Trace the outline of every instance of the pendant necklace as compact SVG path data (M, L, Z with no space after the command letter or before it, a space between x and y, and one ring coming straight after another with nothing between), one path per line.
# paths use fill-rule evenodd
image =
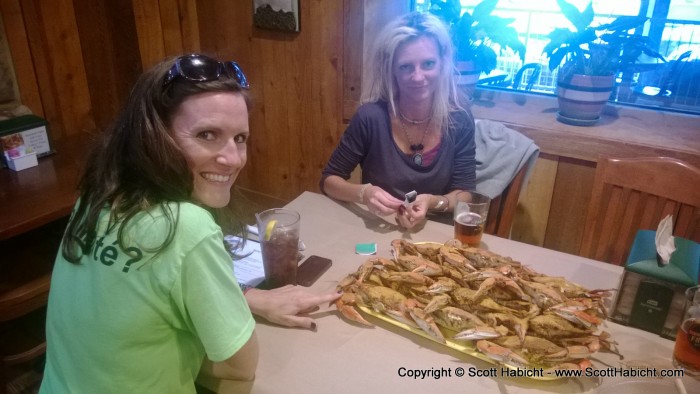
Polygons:
M421 140L418 144L413 144L407 132L403 121L399 120L401 128L405 135L409 143L409 147L413 153L412 157L412 161L418 166L422 165L423 159L423 151L424 147L423 142L427 134L430 125L429 118L422 121L417 121L421 123L428 122L426 125ZM402 119L405 119L403 115L399 112ZM412 121L406 119L410 122Z

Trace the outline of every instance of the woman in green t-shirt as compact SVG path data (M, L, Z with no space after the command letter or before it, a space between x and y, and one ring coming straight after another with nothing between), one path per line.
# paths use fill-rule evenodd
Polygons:
M294 286L268 291L252 291L244 296L232 272L231 257L224 246L223 233L245 233L245 226L228 213L231 187L247 160L246 144L250 133L248 119L250 102L246 77L236 62L222 62L197 53L161 62L140 76L118 118L90 154L79 187L80 196L66 230L54 269L47 316L47 361L41 393L146 392L195 393L195 380L200 373L222 379L253 380L259 351L251 311L281 325L316 328L312 318L301 314L316 306L337 299L337 294L315 295Z

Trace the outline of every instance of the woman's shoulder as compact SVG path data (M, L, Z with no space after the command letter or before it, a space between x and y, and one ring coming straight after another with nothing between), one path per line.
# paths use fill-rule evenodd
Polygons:
M220 231L220 227L216 223L212 214L202 207L191 202L169 202L159 206L149 212L149 220L152 226L147 226L154 230L159 229L166 232L168 227L173 223L175 224L175 236L185 238L198 239L205 235L211 234Z
M475 125L473 116L471 112L467 109L458 109L450 112L450 126L459 132L469 132L473 133L475 129Z
M173 207L177 207L178 213L178 218L183 227L188 228L198 228L202 229L207 228L220 228L215 222L213 215L206 209L192 202L178 202L176 203L169 203L169 206Z
M386 103L380 102L370 102L362 104L356 111L351 120L349 126L345 131L351 135L362 136L363 139L376 137L383 134L375 131L390 127L390 120L387 111Z
M375 119L381 117L385 117L387 113L387 106L386 102L380 101L375 102L368 102L361 105L358 108L356 112L356 117L365 118L371 118Z
M450 112L450 117L452 121L456 124L460 125L467 124L472 124L472 126L474 122L473 120L473 116L470 110L466 109L459 108Z

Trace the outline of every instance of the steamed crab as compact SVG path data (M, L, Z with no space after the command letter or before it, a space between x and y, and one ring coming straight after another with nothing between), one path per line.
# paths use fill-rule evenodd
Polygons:
M489 340L482 340L477 343L477 348L488 357L500 362L518 367L527 367L540 366L547 367L548 371L555 369L578 369L590 365L588 358L592 353L586 346L572 346L562 347L544 338L533 336L526 336L523 341L514 336L503 336Z
M552 277L538 273L517 261L482 249L467 247L455 240L440 244L433 243L415 244L405 240L396 240L391 243L392 259L373 257L364 262L357 270L340 281L337 288L345 293L334 303L338 310L348 319L363 325L372 326L354 307L360 305L424 332L433 340L443 343L447 341L472 342L474 348L498 362L517 367L543 367L549 370L583 368L590 365L589 356L598 351L616 352L615 345L607 333L597 331L606 316L605 302L610 290L589 290L562 277Z

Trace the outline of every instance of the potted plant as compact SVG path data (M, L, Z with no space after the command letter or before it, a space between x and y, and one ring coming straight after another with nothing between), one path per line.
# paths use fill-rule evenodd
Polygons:
M498 0L484 0L475 7L472 14L466 12L460 15L461 7L459 0L447 0L445 1L431 1L429 11L439 17L448 24L455 49L455 63L462 78L458 80L460 84L475 85L481 72L488 74L497 67L497 56L495 48L502 50L509 48L524 61L525 51L525 45L520 41L517 31L510 24L515 20L511 18L502 18L491 14L496 8Z
M574 27L576 31L566 28L555 28L548 36L550 41L543 50L549 58L549 69L553 70L558 67L557 92L559 107L558 119L565 123L580 125L591 125L597 121L614 88L617 72L633 72L632 67L642 53L666 61L660 54L649 47L648 38L628 32L643 25L647 18L642 16L620 16L611 23L593 27L594 11L590 2L583 12L565 0L556 0L563 14Z

